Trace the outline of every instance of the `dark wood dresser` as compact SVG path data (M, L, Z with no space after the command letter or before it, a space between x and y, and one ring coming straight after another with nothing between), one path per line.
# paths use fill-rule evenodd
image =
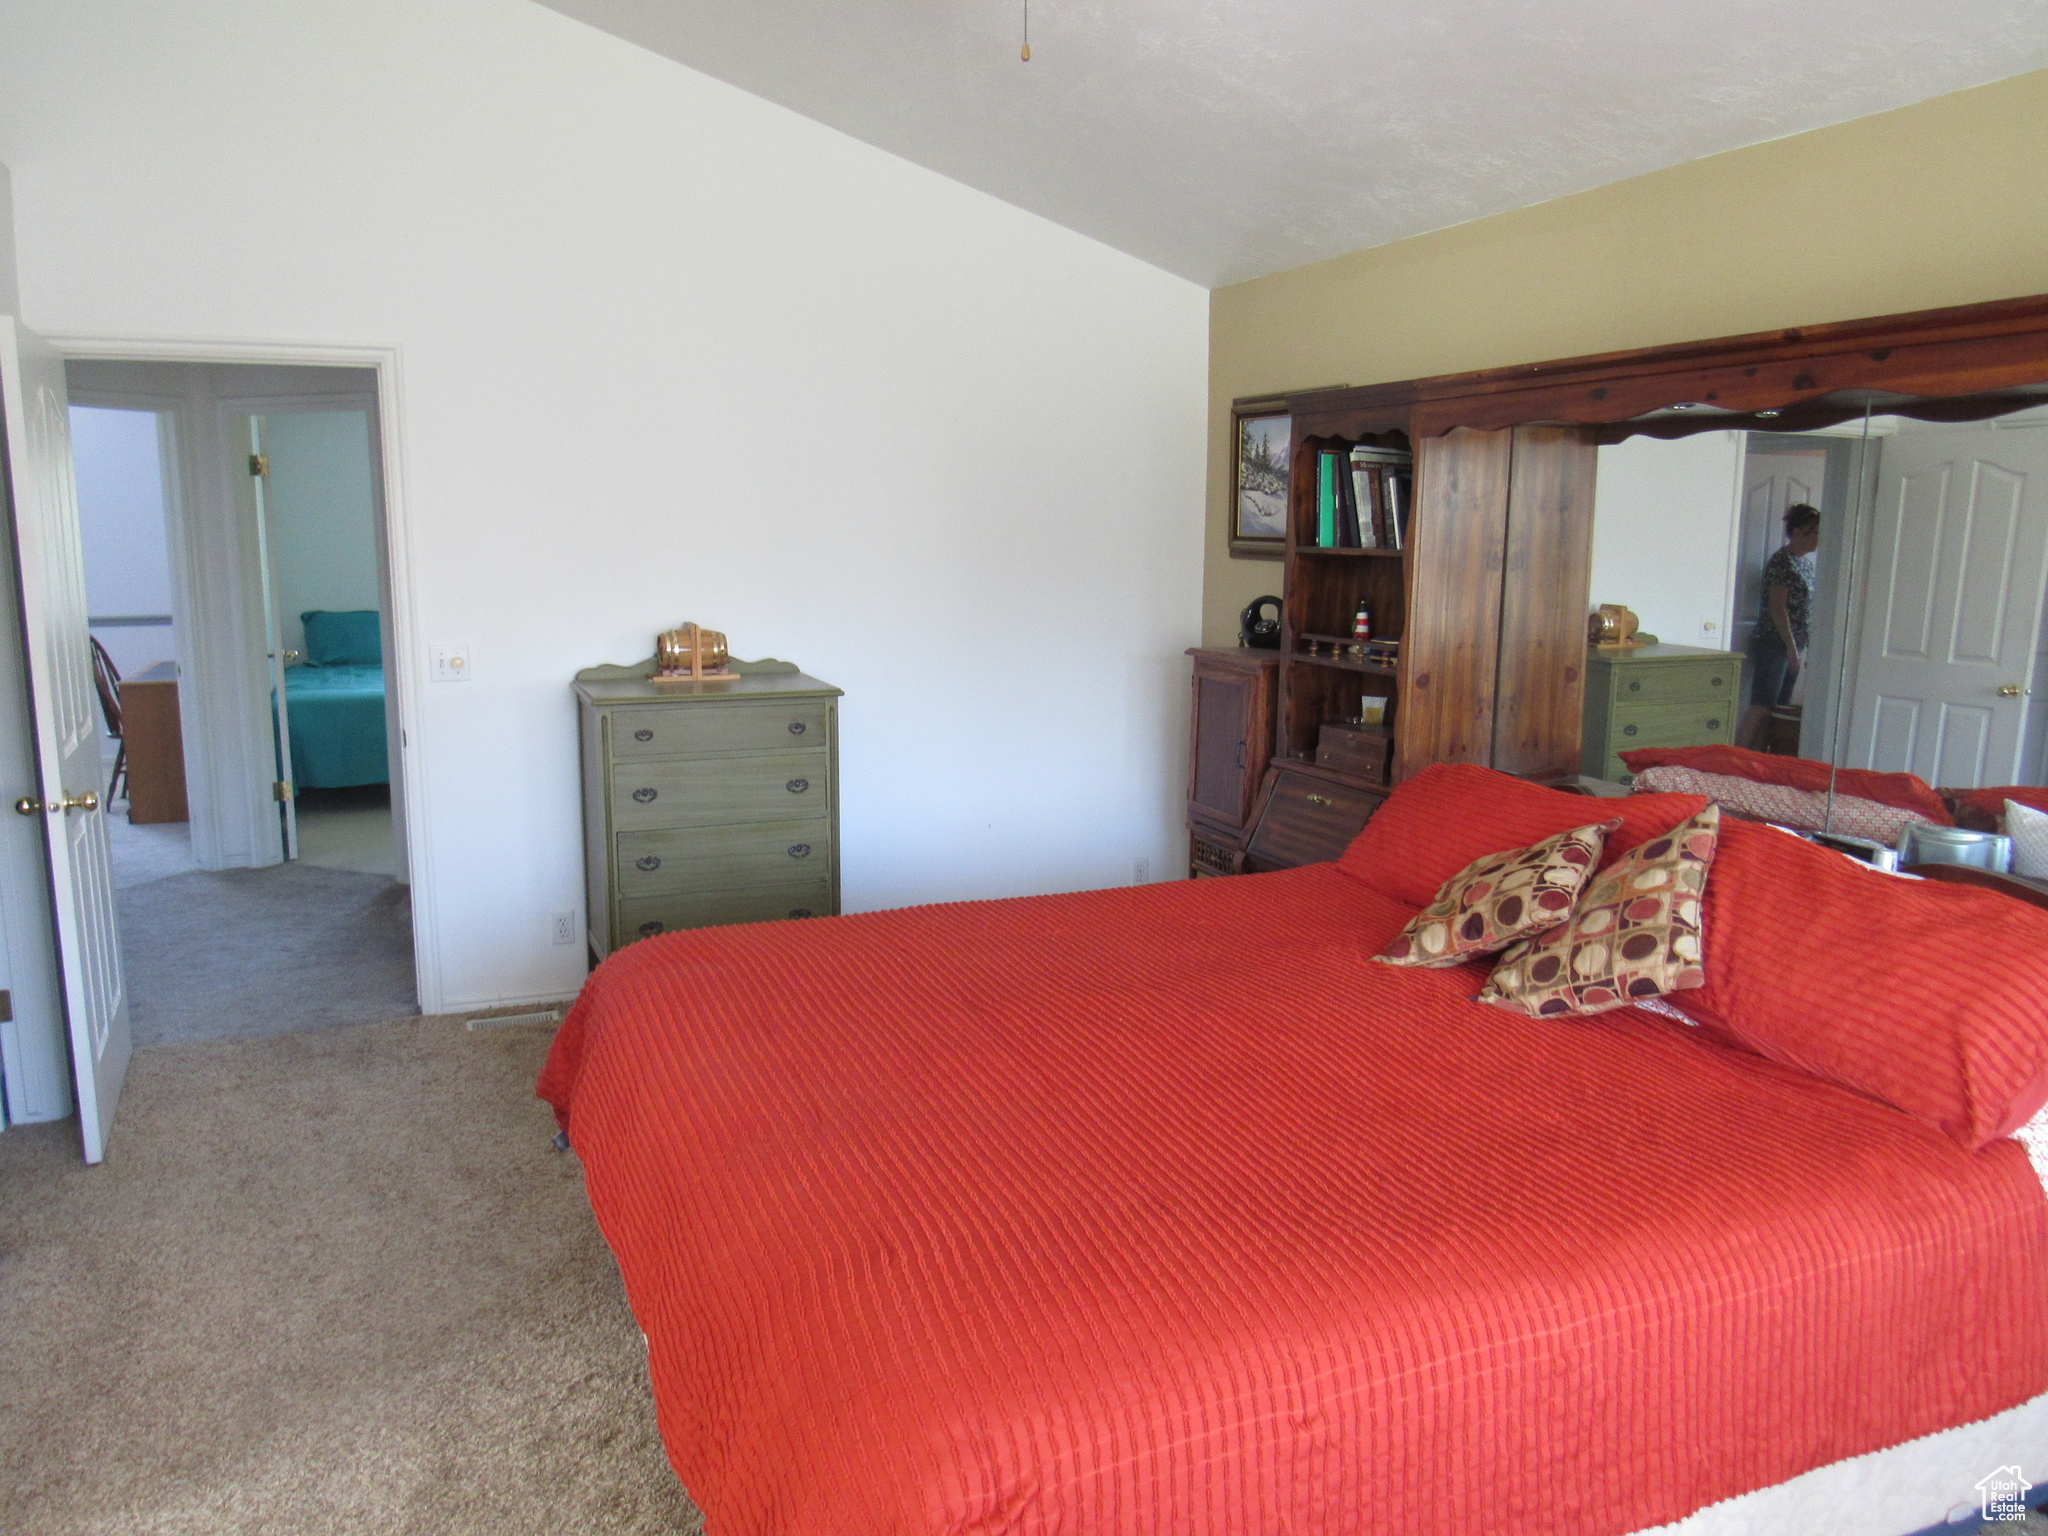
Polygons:
M1241 648L1188 650L1193 661L1187 821L1190 839L1190 875L1199 876L1238 873L1274 744L1274 704L1279 652Z
M1274 709L1280 657L1274 650L1196 648L1187 652L1193 662L1190 760L1187 818L1190 840L1190 875L1198 878L1292 867L1337 858L1385 797L1386 787L1358 769L1357 761L1273 761L1276 727Z

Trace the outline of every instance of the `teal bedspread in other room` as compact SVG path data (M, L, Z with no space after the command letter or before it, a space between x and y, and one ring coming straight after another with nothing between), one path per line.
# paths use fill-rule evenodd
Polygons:
M388 782L384 676L381 665L311 665L287 668L285 675L293 776L298 787L339 788Z

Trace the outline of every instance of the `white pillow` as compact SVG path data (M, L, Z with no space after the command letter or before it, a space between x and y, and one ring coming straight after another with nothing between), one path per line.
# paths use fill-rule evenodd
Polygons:
M2013 842L2013 873L2030 878L2048 879L2048 813L2008 799L2005 803L2004 830Z
M2029 1123L2014 1134L2026 1149L2037 1173L2043 1182L2044 1189L2048 1189L2048 1107L2044 1107Z

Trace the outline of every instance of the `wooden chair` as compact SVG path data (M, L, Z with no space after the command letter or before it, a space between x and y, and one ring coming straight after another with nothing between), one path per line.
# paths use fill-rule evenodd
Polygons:
M106 797L110 803L117 798L116 788L126 777L126 746L123 737L123 720L119 688L120 674L101 642L95 637L90 637L95 684L110 736L121 743L110 779Z

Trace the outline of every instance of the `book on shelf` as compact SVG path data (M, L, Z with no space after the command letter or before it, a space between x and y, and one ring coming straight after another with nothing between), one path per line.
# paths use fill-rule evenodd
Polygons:
M1400 549L1405 546L1413 489L1413 472L1402 470L1389 470L1385 477L1385 485L1391 543L1390 548Z
M1360 543L1360 507L1356 499L1354 477L1349 471L1349 464L1340 461L1335 468L1334 475L1337 494L1337 511L1335 529L1335 548L1358 548Z
M1319 548L1335 548L1337 507L1337 480L1338 454L1330 449L1318 453L1317 504L1317 519L1313 544Z
M1358 538L1356 547L1369 548L1382 547L1378 532L1377 498L1374 492L1375 475L1372 466L1354 458L1350 465L1350 479L1352 483L1355 525Z

